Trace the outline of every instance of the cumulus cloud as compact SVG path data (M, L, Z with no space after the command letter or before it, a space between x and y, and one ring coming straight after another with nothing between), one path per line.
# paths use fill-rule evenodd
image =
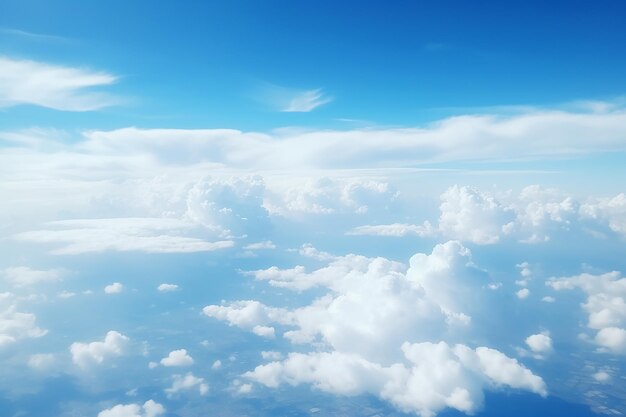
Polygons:
M194 362L193 358L188 354L186 349L178 349L180 350L171 351L167 357L163 358L160 362L163 366L170 367L184 367L192 365Z
M527 288L522 288L515 293L518 299L522 300L528 298L528 297L530 294L530 290Z
M161 292L170 292L177 291L179 288L179 286L175 284L161 283L157 288L158 291Z
M119 101L109 94L93 91L94 87L106 86L115 83L119 78L108 73L56 65L35 61L14 59L0 56L0 107L8 107L23 104L30 104L65 111L89 111L112 105Z
M23 266L18 267L5 268L2 274L5 280L14 287L28 287L43 283L46 283L59 281L64 271L58 269L48 270L38 270Z
M151 253L178 253L212 251L232 247L235 242L228 240L209 242L198 238L181 236L175 233L194 227L187 222L175 219L161 218L111 218L107 219L92 219L55 221L47 224L55 229L46 229L19 233L15 236L18 240L41 243L53 243L65 245L50 252L59 255L74 255L94 252L117 251L137 251Z
M388 401L404 412L412 412L425 417L430 417L447 407L471 414L481 409L483 401L483 388L505 386L527 390L545 396L547 392L544 382L516 361L495 350L483 347L474 350L464 345L450 346L444 342L434 343L402 344L405 362L384 366L357 355L338 352L292 353L283 361L261 365L243 375L248 379L270 387L276 387L285 383L290 385L309 384L320 390L341 395L356 395L368 393Z
M106 409L98 413L98 417L156 417L164 414L167 410L162 405L152 400L148 400L143 405L135 404L119 404L112 407L113 408Z
M200 378L195 376L190 372L184 375L173 375L173 382L170 388L165 389L166 394L171 397L178 393L182 391L193 390L197 390L199 394L203 396L207 394L209 390L208 384L204 382L204 378Z
M109 358L118 357L124 354L126 350L129 341L128 337L116 331L108 331L103 341L96 341L88 343L76 342L72 343L70 347L73 362L81 368L85 368L92 364L100 364Z
M123 291L124 287L121 283L117 282L111 284L104 287L104 292L107 294L115 294L120 293Z
M9 293L0 293L0 348L7 345L11 344L23 339L32 338L38 338L47 334L47 330L42 329L36 325L36 315L31 313L26 313L18 311L14 294Z
M504 387L523 389L546 395L544 381L517 362L496 350L483 347L473 349L464 345L449 345L445 342L433 343L429 341L449 337L457 329L469 326L488 289L489 277L472 263L470 251L458 242L452 241L436 246L430 254L418 253L411 258L408 266L383 258L369 258L357 255L334 256L327 254L323 258L327 265L310 273L303 267L287 269L271 268L248 273L274 286L299 291L317 288L327 290L308 305L293 309L271 307L251 300L204 307L205 315L251 331L257 326L276 326L275 331L294 344L314 346L314 351L307 353L290 353L286 359L272 352L262 352L262 358L273 361L244 374L247 379L268 386L309 384L321 390L341 395L373 394L389 402L402 411L431 416L447 407L470 413L480 409L483 399L483 390ZM316 255L321 252L308 245L303 253Z
M518 348L518 353L522 356L531 356L537 359L545 359L553 350L552 339L548 330L540 333L531 335L526 338L525 343L530 350L530 352L522 348Z
M622 278L619 272L615 271L598 275L585 273L575 276L550 279L546 284L557 291L579 289L583 290L587 296L586 302L582 306L588 315L588 327L597 331L594 342L606 351L616 353L626 353L626 278Z

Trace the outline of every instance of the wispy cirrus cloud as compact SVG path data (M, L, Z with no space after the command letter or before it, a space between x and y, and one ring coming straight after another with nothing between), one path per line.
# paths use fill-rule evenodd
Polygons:
M15 59L0 55L0 108L28 104L66 111L91 111L119 103L119 98L107 93L92 89L113 84L119 80L117 76L105 72L50 64L38 61Z
M330 103L334 98L326 94L324 90L320 88L310 89L297 89L284 87L264 82L255 95L258 100L264 103L276 111L285 112L309 112L321 106Z

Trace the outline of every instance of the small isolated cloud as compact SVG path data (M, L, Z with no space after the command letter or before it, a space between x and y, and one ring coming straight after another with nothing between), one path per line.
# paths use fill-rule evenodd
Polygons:
M259 250L274 249L277 247L276 246L273 242L268 240L269 241L264 241L250 244L246 245L243 249L248 250Z
M13 294L7 293L0 293L0 347L11 344L19 340L29 338L36 338L41 337L47 334L47 330L39 328L36 324L37 319L35 314L17 311Z
M106 409L100 412L97 417L158 417L166 412L164 406L152 400L148 400L143 405L135 404L126 404L128 405L119 404L109 409Z
M23 266L13 267L4 269L2 275L7 282L14 287L28 287L42 283L46 283L59 281L63 271L55 269L56 270L38 270Z
M184 375L173 375L173 382L170 388L165 389L165 393L170 397L182 391L193 390L197 390L199 394L203 396L207 394L209 390L209 387L207 383L205 383L204 378L196 377L190 372Z
M29 358L27 363L30 368L37 370L45 370L49 369L56 364L56 357L52 354L32 354Z
M219 360L215 360L217 361L214 361L211 367L211 369L216 370L220 369L222 365L222 362Z
M167 357L161 359L160 363L164 366L169 367L183 367L192 365L194 362L193 358L188 354L186 349L178 349L180 350L171 351Z
M111 284L104 287L104 292L107 294L115 294L120 293L122 292L124 287L121 283L117 282Z
M170 292L177 291L179 288L179 286L175 284L161 283L157 288L158 291L163 292Z
M543 302L549 303L553 303L555 302L555 298L551 296L544 296L542 299Z
M73 362L81 368L85 368L91 364L101 364L106 359L113 357L118 357L124 354L129 341L128 337L116 331L109 331L103 340L87 343L75 342L70 346L70 350Z
M534 334L526 338L525 341L526 344L534 355L533 356L538 359L543 359L547 354L551 353L553 349L552 342L549 332L546 331L538 334Z
M530 290L526 288L524 288L516 292L516 296L520 299L526 299L530 294Z
M332 101L333 97L327 95L321 88L305 90L288 88L268 83L264 83L258 90L256 94L257 99L277 111L284 112L309 112L319 107Z
M606 383L610 381L612 379L610 374L605 371L598 371L592 375L594 379L598 382L602 383Z
M95 110L116 104L119 100L109 94L92 90L96 87L111 85L118 80L116 76L103 72L50 64L36 61L15 59L0 56L0 107L9 107L24 104L28 104L66 111L86 111Z

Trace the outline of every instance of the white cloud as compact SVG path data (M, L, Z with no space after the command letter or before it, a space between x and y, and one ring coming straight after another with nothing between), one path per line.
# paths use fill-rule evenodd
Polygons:
M383 236L401 237L415 235L413 236L425 237L434 235L436 231L433 228L429 222L426 222L422 225L418 225L398 223L379 225L365 225L354 228L347 233L350 235L360 235Z
M607 224L611 230L622 235L626 235L626 194L621 193L611 198L603 198L592 200L580 206L580 211L583 218L589 218L601 221Z
M552 303L554 303L556 301L554 297L550 296L544 296L542 299L543 302Z
M170 292L177 291L179 288L179 286L175 284L161 283L157 288L158 291L163 292Z
M94 87L110 85L117 81L117 77L107 73L49 64L35 61L21 60L0 56L0 107L8 107L23 104L31 104L59 110L72 111L86 111L95 110L115 104L119 100L108 94L93 91Z
M261 355L264 360L269 360L276 361L282 359L282 353L275 351L263 351L262 350Z
M497 243L504 229L513 219L511 211L502 205L492 197L469 187L460 187L455 185L442 194L441 198L442 202L440 207L441 213L439 220L439 229L442 234L449 237L481 244Z
M57 295L59 298L66 299L74 297L76 294L76 293L65 290L64 290Z
M109 409L106 409L98 413L98 417L156 417L165 413L166 409L160 404L152 400L148 400L143 405L135 404L126 404L128 405L119 404Z
M103 341L97 341L88 343L74 342L70 347L73 362L81 368L85 368L91 364L101 364L106 359L113 357L118 357L124 354L129 341L128 337L116 331L108 331Z
M608 382L612 379L610 374L604 371L598 371L592 375L595 380L599 382L604 383Z
M197 389L200 395L205 395L208 393L209 387L204 381L204 378L195 377L191 372L184 375L173 375L173 382L170 388L165 389L165 391L168 396L172 396L182 391Z
M52 354L41 354L34 354L30 356L27 363L29 367L38 370L45 370L49 369L56 364L56 357Z
M499 351L483 347L472 349L463 345L450 346L445 342L436 343L407 341L441 340L470 325L472 314L483 306L489 280L487 274L472 264L470 251L458 242L452 241L435 246L431 254L418 253L411 258L409 267L383 258L368 258L356 255L334 256L327 254L323 258L329 265L309 273L303 267L288 269L273 268L251 272L258 279L265 279L272 285L299 291L319 286L327 291L307 305L292 310L267 306L257 301L239 301L226 305L204 307L205 314L251 331L257 326L278 325L277 330L287 328L282 336L294 344L311 346L315 351L308 353L290 353L285 360L278 353L262 352L263 360L273 360L243 375L250 380L268 386L310 384L323 391L344 395L373 394L404 411L429 416L447 407L469 412L480 409L483 399L483 390L503 386L528 390L545 396L546 388L542 379ZM315 255L320 252L307 245L305 253Z
M170 234L177 231L192 228L191 224L179 220L163 218L111 218L103 219L69 220L51 222L47 225L57 228L18 233L15 237L19 240L41 243L60 243L66 245L52 251L53 254L74 255L93 252L116 251L138 251L150 253L176 253L210 251L232 247L235 243L228 240L213 242L208 242L201 239Z
M274 338L275 336L275 330L273 327L267 326L262 326L258 325L253 327L252 332L257 335L263 337L270 338Z
M216 370L221 368L222 366L222 362L219 360L215 360L217 361L214 361L211 367L211 369Z
M104 287L104 292L107 294L115 294L120 293L123 291L124 287L121 283L117 282L111 284Z
M31 313L25 313L18 311L15 302L15 297L10 293L0 293L0 347L11 344L23 339L32 338L38 338L47 334L47 330L39 328L36 324L36 315Z
M404 412L413 412L425 417L429 417L448 407L472 414L481 409L483 400L482 390L492 385L524 389L546 396L545 383L516 361L495 350L483 347L473 350L463 345L449 346L443 342L439 343L405 343L401 346L406 361L385 366L368 360L358 355L338 352L301 354L292 352L283 362L274 362L256 367L254 371L243 374L246 378L270 387L276 387L284 383L292 385L309 384L320 390L341 395L355 395L370 393L388 401Z
M585 273L575 276L550 279L546 284L556 290L571 290L580 287L587 295L587 301L581 306L588 314L588 327L597 331L594 341L605 350L615 353L626 353L626 278L622 278L619 272L615 271L600 275L596 275Z
M517 298L522 299L522 300L528 298L528 297L530 294L530 290L526 288L524 288L519 290L515 293L517 297Z
M256 98L276 111L287 112L309 112L319 107L332 101L333 98L325 94L322 89L317 89L303 90L288 88L268 83L262 83L256 91Z
M253 243L247 245L242 249L249 250L257 250L274 249L277 247L276 246L273 242L268 240L269 241L265 241Z
M180 350L171 351L167 357L161 359L160 363L164 366L169 367L183 367L192 365L194 362L193 358L188 354L186 349L178 349Z
M4 269L2 275L7 282L14 287L27 287L39 284L59 281L64 271L58 269L48 270L38 270L27 267L21 266L19 267L12 267Z
M551 353L553 349L552 340L550 336L549 332L545 331L544 332L528 336L525 340L526 345L530 348L533 356L537 359L544 359L547 355Z

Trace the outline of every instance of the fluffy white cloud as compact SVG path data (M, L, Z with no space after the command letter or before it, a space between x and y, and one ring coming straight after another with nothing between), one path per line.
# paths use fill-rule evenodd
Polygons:
M157 288L158 291L163 292L170 292L177 291L179 288L179 286L175 284L161 283Z
M600 275L595 275L586 273L576 276L550 279L546 284L556 290L571 290L580 287L587 295L587 299L582 308L588 313L588 327L597 331L594 341L604 349L616 353L626 353L626 278L622 278L619 272L614 271Z
M162 218L112 218L108 219L67 220L51 222L47 225L56 228L18 233L15 237L19 240L41 243L59 243L65 245L50 252L54 254L74 255L93 252L116 251L140 251L150 253L174 253L210 251L232 247L234 242L227 240L214 242L210 242L197 238L180 236L172 233L191 228L190 224L181 220Z
M167 357L161 359L160 363L164 366L169 367L183 367L192 365L194 362L193 358L188 354L186 349L178 349L180 350L171 351Z
M277 247L276 246L273 242L268 240L269 241L265 241L253 243L247 245L242 249L249 250L257 250L274 249Z
M531 355L536 359L545 359L553 350L552 339L549 332L545 331L540 333L531 335L526 338L525 341L526 344L530 350L530 353L523 349L518 349L519 353L523 356Z
M265 351L262 358L273 361L243 375L248 379L267 386L310 384L321 390L342 395L372 394L388 401L401 410L429 416L447 407L470 413L480 409L483 399L483 390L503 386L529 390L545 396L546 388L542 379L499 351L483 347L472 349L463 345L451 346L444 342L432 343L426 341L449 337L455 330L470 325L472 313L483 304L484 293L488 291L488 275L473 264L469 250L456 241L435 246L431 254L418 253L411 258L409 267L383 258L370 258L354 255L318 257L321 252L309 246L303 247L303 254L328 262L327 266L309 273L302 267L287 269L272 268L250 272L255 278L268 281L270 285L301 291L320 286L328 291L307 305L292 310L267 306L256 301L240 301L225 305L204 307L205 314L251 331L257 326L277 325L280 329L287 328L282 336L295 344L309 344L316 350L310 353L290 353L286 359Z
M36 325L36 315L31 313L26 313L18 311L15 302L15 296L10 293L0 293L0 348L6 345L14 343L22 339L31 338L43 337L48 331L40 328Z
M583 217L598 220L607 224L611 230L622 235L626 235L626 194L621 193L611 198L603 198L592 200L580 206L580 211Z
M184 375L173 375L173 382L171 387L164 390L169 395L167 396L172 396L182 391L197 389L200 395L206 395L209 390L208 384L204 382L204 378L200 378L195 376L190 372Z
M156 417L165 413L166 409L160 404L152 400L148 400L143 405L135 404L119 404L109 409L106 409L98 413L98 417Z
M96 341L88 343L76 342L72 343L70 347L73 362L81 368L85 368L91 364L101 364L106 359L120 356L124 354L129 341L128 337L116 331L108 331L103 341Z
M27 267L21 266L19 267L12 267L4 269L2 274L5 280L11 285L15 287L27 287L43 283L54 282L59 281L63 273L63 271L57 269L51 270L38 270Z
M368 360L358 355L338 352L301 354L292 352L284 361L261 365L243 375L247 378L272 388L285 383L292 385L309 384L322 391L343 395L354 395L370 393L388 401L404 412L413 412L425 417L429 417L448 407L472 414L482 407L484 387L505 386L527 390L545 396L547 392L544 382L516 361L495 350L483 347L473 350L464 345L450 346L444 342L438 343L404 343L401 348L406 361L386 366Z
M528 297L530 294L530 290L526 288L522 288L515 293L517 297L518 298L522 300L528 298Z
M490 195L482 193L477 190L467 187L460 187L455 185L442 194L441 198L442 202L440 207L441 213L439 220L439 229L441 233L449 237L481 244L488 244L495 243L499 240L500 236L513 219L512 211L504 207Z
M0 56L0 107L7 107L22 104L32 104L59 110L74 111L85 111L94 110L115 104L117 100L113 96L103 93L93 91L93 87L110 85L117 81L117 77L107 73L49 64L35 61L21 60Z
M123 291L124 287L121 283L117 282L111 284L104 287L104 292L107 294L115 294L120 293Z

